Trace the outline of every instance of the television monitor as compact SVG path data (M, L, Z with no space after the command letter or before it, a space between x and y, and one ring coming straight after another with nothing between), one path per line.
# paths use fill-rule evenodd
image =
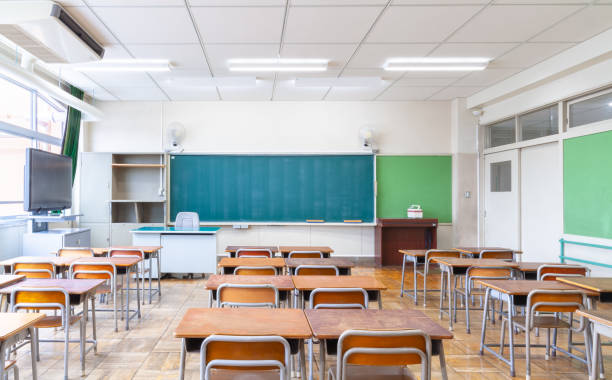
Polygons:
M32 148L27 148L24 181L24 210L37 213L53 210L58 210L70 208L72 204L72 158L68 156L56 154Z

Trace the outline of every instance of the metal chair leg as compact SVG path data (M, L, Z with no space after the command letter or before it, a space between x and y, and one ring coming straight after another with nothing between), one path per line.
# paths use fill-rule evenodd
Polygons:
M417 294L418 292L417 287L418 289L417 282L417 263L418 261L415 257L415 259L413 262L413 288L414 304L417 305L418 305L418 298Z
M402 269L401 284L400 297L403 297L404 291L405 270L406 262L406 257L403 257Z

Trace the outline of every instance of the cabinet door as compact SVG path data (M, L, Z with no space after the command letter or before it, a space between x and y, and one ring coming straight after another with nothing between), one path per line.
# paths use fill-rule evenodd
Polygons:
M89 228L91 232L90 236L91 240L91 247L110 247L110 223L80 223L79 227Z
M109 205L111 190L111 153L95 153L85 152L81 154L80 165L80 213L84 214L80 218L81 223L109 223L110 219L110 203Z

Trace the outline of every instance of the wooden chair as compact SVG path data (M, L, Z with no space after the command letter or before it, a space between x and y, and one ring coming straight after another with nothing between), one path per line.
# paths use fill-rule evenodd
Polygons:
M11 293L11 298L12 312L16 312L19 310L32 310L36 311L45 310L61 311L60 316L48 316L34 325L37 337L39 328L63 328L65 335L63 340L54 339L36 340L39 342L64 342L64 379L68 380L69 345L70 341L69 331L72 325L80 321L80 338L79 336L80 350L81 369L83 373L85 369L85 363L84 359L85 353L85 326L84 319L79 315L73 315L71 310L69 293L64 289L60 288L16 288ZM39 362L39 347L36 347L37 359Z
M417 379L406 366L420 364L421 368L420 379L427 380L431 379L431 366L432 346L430 336L419 330L373 331L360 330L346 330L340 337L338 343L336 365L329 368L328 379L338 380L361 379L377 380L382 379Z
M367 292L361 288L317 288L310 293L309 302L309 307L313 309L337 309L341 308L346 309L367 309L369 301Z
M464 288L462 289L457 287L458 276L455 277L454 290L454 313L453 317L456 322L457 301L458 295L462 298L465 306L466 322L466 332L470 334L470 305L472 296L477 295L484 295L485 291L481 288L475 286L474 281L481 279L509 279L513 278L513 269L508 267L492 266L474 266L467 269L464 280ZM491 306L493 311L495 310L494 302L491 302ZM495 318L494 313L492 318Z
M277 269L272 266L263 266L259 267L249 266L240 266L235 268L233 274L236 275L257 275L262 276L260 275L266 276L270 275L273 276L278 275Z
M284 338L277 336L235 336L211 335L203 341L200 351L200 376L201 380L260 379L290 379L290 372L291 352L289 343Z
M586 296L580 290L532 290L527 297L526 314L522 316L511 316L512 327L521 329L525 332L526 380L530 380L530 350L532 346L530 339L530 332L535 329L547 328L547 337L545 359L549 360L551 347L554 354L559 351L586 364L590 369L588 353L585 359L572 354L556 345L556 331L560 329L576 332L584 332L585 347L589 347L590 338L583 317L580 318L580 325L578 329L574 329L571 324L559 317L561 313L570 313L570 317L577 310L586 308ZM506 315L502 320L500 345L500 354L502 354L505 335L505 324L509 322ZM551 329L555 330L555 336L552 345L550 341Z
M337 267L332 265L299 265L295 270L295 275L332 275L339 276L339 271Z
M142 260L138 266L138 273L136 273L136 281L142 280L142 287L140 288L141 296L141 301L143 305L145 302L145 273L150 273L151 268L145 268L145 256L144 252L140 249L134 248L111 248L108 252L108 257L138 257ZM151 278L149 275L149 292L151 292ZM137 291L137 288L130 288L125 291Z
M554 281L558 277L584 277L589 275L590 269L584 266L578 265L561 265L545 264L538 267L537 274L537 280L548 281Z
M498 259L512 261L514 260L514 251L510 250L484 250L482 251L481 251L478 258L483 259Z
M277 288L270 284L233 284L223 283L217 289L217 307L222 307L226 306L233 307L264 307L279 308L279 293Z
M324 256L322 252L318 251L291 251L288 255L288 259L295 258L324 258Z
M236 257L251 257L272 258L273 254L271 250L267 249L256 249L252 248L254 249L240 249L236 250Z
M58 256L65 257L93 257L94 253L92 249L88 248L81 248L76 247L72 248L63 248L58 251Z
M96 295L105 296L109 294L113 297L113 309L103 309L97 308L97 311L113 311L115 327L115 332L118 332L117 303L117 290L121 288L121 293L120 297L121 303L121 310L123 310L123 291L121 285L117 284L117 269L113 263L93 262L80 262L76 263L72 263L69 270L69 278L74 279L102 279L107 281L107 284L101 286L96 289ZM93 318L93 339L96 340L96 333L95 318ZM91 298L92 308L92 313L95 309L95 297Z
M12 264L11 274L19 275L23 275L27 278L38 278L51 279L55 278L56 269L55 265L51 262L21 262L17 261Z

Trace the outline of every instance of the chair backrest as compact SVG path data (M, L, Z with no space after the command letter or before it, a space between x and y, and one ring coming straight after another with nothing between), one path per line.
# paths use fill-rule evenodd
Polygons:
M233 284L223 283L217 289L217 307L231 306L250 307L270 307L275 308L279 307L279 293L277 288L270 284Z
M419 330L394 330L378 331L356 330L346 330L339 338L337 350L337 379L346 379L346 365L394 366L403 366L417 364L421 364L421 379L429 379L431 372L431 358L432 352L430 336Z
M494 259L509 260L513 260L514 256L514 252L511 250L484 250L479 253L479 258L484 259Z
M136 256L142 259L144 259L144 253L141 249L131 248L110 248L108 253L108 257L129 257Z
M292 251L288 254L288 258L324 258L324 256L322 252L318 251Z
M445 257L460 258L461 256L461 252L454 250L433 249L429 249L431 250L426 251L425 257L425 261L428 262L432 259L438 257Z
M70 265L69 274L69 278L74 279L102 279L115 281L117 272L115 265L113 263L95 262L75 262Z
M590 269L584 266L578 265L562 265L546 264L538 267L537 274L537 279L547 281L556 280L557 277L584 277L588 275L590 271Z
M467 269L466 274L466 289L469 291L474 285L474 280L481 279L511 279L513 276L513 268L501 266L472 266Z
M199 215L195 212L179 212L176 217L175 222L175 228L199 228L200 221L199 220Z
M309 300L309 307L312 309L367 309L368 307L369 300L367 292L361 288L317 288L311 292Z
M54 288L34 287L30 288L26 287L21 287L12 290L11 295L11 299L12 311L14 312L20 309L33 310L61 310L63 314L70 305L70 300L68 292L62 288Z
M65 257L93 257L94 253L92 249L88 248L81 248L76 247L72 248L63 248L58 251L58 256Z
M277 269L272 266L240 266L235 268L233 274L236 275L257 275L262 276L271 275L273 276L278 275Z
M528 294L527 301L527 319L530 329L533 325L533 318L536 312L549 312L572 313L579 309L583 309L586 303L586 297L584 293L578 290L533 290ZM583 322L581 318L581 326Z
M339 271L337 267L332 265L299 265L295 270L295 275L335 275L335 276L339 275Z
M11 272L16 275L23 275L27 278L42 278L51 279L55 277L56 270L55 265L51 262L21 262L17 261L12 264L12 268Z
M274 369L279 370L279 379L289 379L288 372L291 356L290 345L284 338L277 336L235 336L213 335L208 337L203 341L200 352L200 367L203 372L202 379L210 379L212 369L227 369L253 372L254 376L259 371L268 371Z
M251 257L272 258L273 254L271 250L267 249L239 249L237 250L236 251L236 257Z

